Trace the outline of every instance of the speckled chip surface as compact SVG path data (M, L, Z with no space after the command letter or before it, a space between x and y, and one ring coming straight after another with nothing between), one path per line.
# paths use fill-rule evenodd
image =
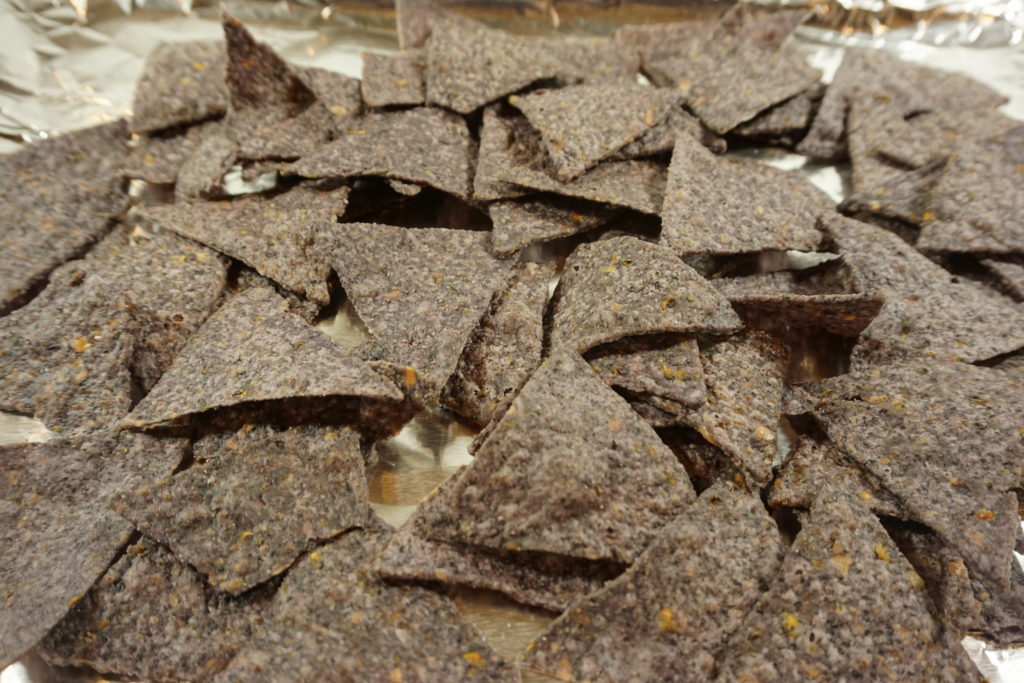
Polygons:
M766 483L771 475L771 467L776 451L776 437L781 411L787 350L762 333L747 330L740 334L713 342L700 350L708 399L706 403L681 419L698 431L708 442L721 448L734 462L738 469L758 485Z
M225 43L221 41L191 41L160 44L147 57L143 72L136 86L132 109L131 131L136 133L153 132L184 124L191 124L222 115L227 109L227 89L225 85L227 64Z
M321 187L301 185L271 197L245 196L225 201L146 207L139 212L141 216L169 230L240 260L283 287L320 305L325 305L329 299L327 285L329 266L324 255L324 247L318 240L319 234L344 213L349 192L347 187Z
M227 666L239 648L263 619L270 598L258 590L234 599L207 587L202 575L176 558L163 546L144 538L130 546L39 646L41 654L51 664L63 666L88 666L99 672L149 680L192 680L209 678Z
M828 441L819 442L803 435L797 442L778 473L769 490L769 502L773 505L809 509L822 490L838 487L856 495L867 508L877 515L907 518L905 509L898 499Z
M224 12L222 21L227 47L227 75L228 105L227 118L234 140L242 140L271 125L296 116L316 102L316 95L287 63L268 45L256 41L248 30L238 21Z
M220 119L216 119L187 127L183 130L177 129L163 133L140 135L130 148L120 172L122 176L157 184L170 184L175 182L181 168L187 163L209 131L219 129L222 125Z
M717 133L725 133L773 106L793 97L818 83L821 72L809 66L802 57L786 50L768 51L750 41L709 41L694 43L684 53L650 65L648 69L657 85L674 88L684 93L687 105L704 124Z
M670 332L683 333L700 331L722 333L734 331L741 326L739 319L723 297L703 278L666 248L631 237L624 236L581 245L570 256L556 292L550 337L552 349L567 344L581 353L595 346L630 336Z
M379 176L428 185L463 198L471 194L472 158L475 146L463 118L441 109L424 107L403 111L372 113L351 122L340 133L338 139L303 157L289 171L305 177L329 178L334 177Z
M792 249L813 251L822 238L817 225L818 216L834 211L832 201L803 176L767 166L754 160L718 158L692 138L684 136L679 138L672 157L662 214L662 243L680 254L739 254L774 249Z
M644 213L657 214L663 202L666 176L664 167L658 163L638 160L608 161L568 183L559 182L545 171L539 135L522 117L504 116L495 109L486 109L484 115L479 157L474 183L474 198L483 200L500 199L520 196L530 189L631 208Z
M542 79L556 79L567 82L635 82L639 61L637 53L630 47L599 38L559 38L535 36L518 36L490 28L478 22L451 14L444 14L431 19L431 37L427 46L427 101L466 114Z
M978 680L978 674L954 635L933 619L921 579L870 512L847 494L827 493L819 497L784 560L782 569L730 640L716 681L803 679L809 670L833 679L861 676L871 679L954 681Z
M418 586L392 586L380 580L370 567L393 534L382 522L368 524L369 529L353 531L301 558L282 583L273 601L270 622L218 681L277 680L294 677L288 638L309 639L302 633L321 634L333 647L308 651L315 654L311 661L302 660L302 671L312 672L303 681L337 677L343 680L446 680L515 681L519 676L473 627L461 618L454 604L442 595Z
M828 225L828 232L838 241L845 259L860 270L866 292L881 292L887 299L878 315L862 333L852 355L851 363L854 369L896 360L928 357L969 362L993 357L1024 347L1024 314L1013 305L979 294L980 285L955 279L949 272L934 264L894 234L880 228L849 219L837 218Z
M834 160L843 158L847 152L845 136L848 97L855 92L878 94L892 102L904 115L952 109L988 109L998 107L1006 102L1006 98L989 87L965 75L936 69L904 61L887 51L853 48L845 51L842 62L827 90L806 137L798 145L797 151L815 159Z
M1008 586L1014 534L1019 526L1010 489L1018 485L1023 475L1019 455L1021 442L1020 417L1024 412L1024 393L1019 379L993 369L964 364L932 362L882 366L825 380L816 388L819 402L814 411L837 447L897 497L914 519L930 526L947 543L957 550L972 569L997 585Z
M575 85L563 88L539 91L510 97L509 103L524 113L529 122L539 133L553 176L562 182L569 182L639 137L666 117L670 108L679 104L681 97L678 91L637 85Z
M631 561L671 518L682 511L695 496L683 468L650 427L631 410L625 401L604 384L577 353L564 347L549 358L535 372L477 452L473 464L462 472L453 489L449 507L458 524L441 526L434 518L428 521L428 537L504 550L539 551L586 559Z
M648 548L623 575L572 605L527 648L525 666L560 680L618 681L633 680L710 680L718 664L729 656L724 650L725 641L759 597L759 585L772 580L781 562L783 549L776 527L755 495L721 483L705 491L690 508L662 530Z
M47 276L55 267L78 255L107 232L112 227L112 219L125 208L127 199L118 173L125 160L128 135L126 122L120 121L58 136L29 146L12 154L0 156L0 202L5 207L0 221L0 314L6 313L21 303Z
M378 107L402 105L419 105L425 102L425 86L426 53L422 50L409 50L394 54L363 53L363 68L361 86L362 98L369 107Z
M0 557L0 593L5 597L0 604L0 667L6 668L36 644L85 594L117 554L132 533L132 526L107 508L107 499L122 486L145 484L168 474L183 456L186 443L181 439L159 440L143 435L126 434L73 441L59 438L45 443L0 446L0 536L4 547L19 550Z
M488 424L523 385L542 360L544 328L544 315L547 307L549 282L555 275L554 264L525 262L517 266L508 282L496 291L487 310L466 343L454 372L450 378L441 399L443 405L479 425Z
M706 396L702 365L697 342L693 337L680 337L673 335L653 335L649 337L630 337L591 349L586 357L591 366L609 385L621 388L634 395L654 396L677 403L687 408L697 408L705 402Z
M125 426L136 428L175 423L193 414L258 401L304 397L354 396L401 399L399 392L362 362L318 330L288 312L288 303L269 288L252 288L232 297L205 322L181 351L168 371L125 420Z
M537 606L555 613L562 612L572 603L599 588L607 581L622 571L617 563L595 562L548 553L530 553L496 550L479 546L447 542L429 538L429 525L456 524L449 506L452 489L458 480L458 473L449 478L420 503L413 515L390 539L374 565L374 570L392 580L434 582L446 585L459 585L501 592L519 603Z
M609 221L616 213L616 209L595 203L549 195L539 195L515 200L505 200L492 203L489 208L489 215L493 222L492 239L492 249L496 255L505 256L532 245L588 231L599 227Z
M330 259L352 304L374 338L366 345L364 355L413 368L415 373L442 387L455 368L466 342L489 304L493 293L508 277L512 265L495 259L489 254L487 233L439 228L412 229L365 223L338 225L332 232L336 241Z
M365 477L358 433L346 428L299 426L281 430L265 425L247 425L240 430L204 436L192 446L197 463L189 469L155 483L119 494L111 504L116 511L146 531L147 535L167 545L177 557L199 570L216 589L236 595L286 570L300 553L315 541L328 539L365 522L369 512Z

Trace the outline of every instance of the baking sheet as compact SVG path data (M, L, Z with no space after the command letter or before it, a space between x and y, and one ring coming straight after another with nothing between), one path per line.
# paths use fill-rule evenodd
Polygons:
M133 90L147 53L159 42L222 37L215 5L192 6L191 0L0 0L0 147L0 154L15 150L23 142L129 115ZM1010 97L1003 111L1024 121L1024 0L939 4L926 0L901 4L843 0L818 4L817 26L802 27L794 40L797 47L829 80L840 62L844 45L870 46L891 51L908 60L969 73ZM333 69L358 78L361 72L361 50L390 51L397 48L389 2L323 5L286 2L234 2L227 7L251 27L255 35L294 63ZM378 446L378 460L369 473L371 502L383 518L397 527L406 520L419 500L470 458L467 451L474 430L440 412L428 412L414 419L398 436ZM469 7L488 22L534 32L609 33L617 23L653 19L670 20L701 12L698 5L668 7L654 3L556 3L540 1ZM550 615L521 606L497 594L460 589L453 596L464 613L506 658L514 659L551 620ZM743 152L777 166L803 173L838 201L843 197L847 168L808 162L804 157L779 150L761 148ZM990 650L982 642L967 638L964 645L987 677L996 682L1024 681L1024 650ZM0 443L44 440L52 436L39 421L0 413ZM0 683L72 679L70 672L50 670L32 655L0 673ZM322 323L323 330L344 345L355 345L361 335L349 306ZM550 680L526 672L526 681Z

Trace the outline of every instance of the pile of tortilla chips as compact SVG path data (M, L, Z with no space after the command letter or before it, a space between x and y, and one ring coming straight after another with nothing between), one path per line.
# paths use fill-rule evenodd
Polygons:
M36 143L0 160L0 409L41 419L55 438L0 448L0 670L32 649L48 662L130 679L240 681L517 681L525 668L564 681L978 680L959 642L968 633L1001 645L1024 644L1024 572L1016 559L1024 457L1024 125L997 111L1006 99L983 84L871 51L849 50L830 85L786 42L807 13L737 5L713 21L625 27L608 39L513 35L440 10L399 18L405 44L398 55L366 55L364 79L290 64L225 14L224 41L164 44L151 53L135 95L134 118ZM400 530L372 512L367 475L377 445L422 411L451 413L479 429L470 461L426 497ZM515 661L499 654L454 606L454 586L493 590L555 619ZM757 144L781 146L823 161L852 161L852 190L839 206L801 175L724 152ZM316 325L344 308L357 317L362 333L343 346ZM240 194L223 180L230 169L258 181ZM129 197L128 178L164 190Z

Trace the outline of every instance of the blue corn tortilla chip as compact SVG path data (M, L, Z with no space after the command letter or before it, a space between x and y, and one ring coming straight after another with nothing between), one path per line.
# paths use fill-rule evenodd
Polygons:
M133 113L130 125L133 133L150 133L185 124L193 124L222 115L226 111L228 98L225 83L227 75L227 60L224 43L220 41L192 41L160 44L148 55L135 91L132 109Z
M167 545L176 556L204 574L211 585L235 596L285 571L302 552L315 541L331 538L364 523L368 516L367 490L359 434L349 429L304 425L281 430L265 425L246 425L240 431L206 435L192 445L197 464L168 478L117 494L112 503L113 509L145 530L148 536ZM268 490L263 486L266 481L276 482Z
M120 121L70 133L29 145L16 153L0 156L0 202L5 208L0 224L0 316L24 303L54 268L79 255L111 229L114 220L126 208L127 196L118 173L125 160L128 135L126 123Z
M423 107L403 111L372 113L350 122L336 140L301 158L289 169L290 173L313 178L379 176L428 185L463 198L468 198L471 192L474 144L465 122L461 117L441 109Z
M528 646L524 666L561 680L709 680L718 662L728 655L724 650L725 641L758 599L761 584L772 580L782 561L783 549L777 528L755 495L728 484L719 484L705 491L690 508L665 527L633 565L621 576L572 605Z
M537 551L591 560L632 561L665 524L693 500L693 490L681 465L648 425L632 412L627 403L604 384L577 353L566 346L547 359L535 372L475 454L473 464L458 475L446 511L426 521L427 537L506 551ZM437 523L454 516L455 523Z
M816 501L771 585L727 642L717 680L789 680L814 676L831 681L860 675L872 679L893 677L903 680L959 681L978 680L978 674L955 636L932 617L922 579L902 555L875 517L846 492L825 491Z
M362 53L363 65L361 89L363 99L369 107L379 107L403 105L420 105L425 103L425 84L424 73L426 66L426 53L422 50L409 50L394 54Z
M551 349L567 344L581 353L598 345L637 335L663 333L727 333L739 329L741 322L727 302L707 281L681 261L666 248L631 237L618 237L578 246L569 259L556 291L550 336Z
M88 591L128 541L134 527L107 508L108 498L122 487L144 485L169 474L184 456L187 441L180 439L159 440L145 435L121 434L74 440L56 439L43 443L0 446L0 538L5 548L18 550L0 557L0 591L5 597L0 606L0 667L7 667L40 641Z
M318 330L287 311L288 303L269 288L253 288L232 297L199 328L175 359L174 363L157 384L124 420L124 425L135 429L178 424L194 414L251 403L303 397L311 399L344 396L401 399L400 393L361 361Z
M755 160L718 158L692 138L681 135L674 150L662 212L663 233L660 241L678 254L735 254L780 249L814 250L823 238L817 226L819 217L834 213L834 203L802 175L770 167Z
M403 228L366 223L346 223L335 227L330 233L334 245L329 258L351 302L373 338L358 351L365 357L411 367L411 384L426 382L440 392L456 367L463 348L490 302L493 292L508 279L512 264L492 258L488 248L488 235L484 232L435 228Z

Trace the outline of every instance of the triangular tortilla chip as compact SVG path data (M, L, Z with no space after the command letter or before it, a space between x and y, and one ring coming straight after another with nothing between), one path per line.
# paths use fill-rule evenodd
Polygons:
M718 20L706 19L699 19L685 22L629 24L619 27L612 35L612 39L628 45L639 52L643 66L676 56L688 47L692 42L709 37L718 24Z
M227 59L223 41L191 41L160 44L148 55L136 88L132 107L131 132L136 133L148 133L184 124L192 124L222 115L227 107L226 69Z
M693 490L681 465L648 425L633 413L626 402L603 383L580 356L566 347L547 359L525 385L454 486L449 509L458 524L442 526L429 519L429 537L503 550L539 551L586 559L633 560L673 515L678 514L693 498Z
M852 166L852 188L855 193L866 192L905 172L905 168L894 165L879 157L876 151L881 142L901 135L908 126L898 107L885 100L880 100L865 94L855 94L849 99L846 126L847 144Z
M879 292L885 296L886 302L876 318L862 333L851 360L854 369L894 360L927 356L941 359L973 361L986 359L1024 347L1024 313L1013 306L979 295L973 283L958 281L949 272L934 264L894 234L861 222L837 217L827 227L848 262L860 271L866 293Z
M155 542L143 538L128 547L125 552L47 637L39 649L45 660L56 666L87 666L94 670L140 680L207 680L228 665L236 652L268 616L271 595L259 589L237 598L211 591L200 574Z
M549 282L555 275L555 264L525 262L518 266L504 287L496 291L487 310L467 342L455 371L449 379L441 401L444 406L480 425L490 422L526 381L542 359L544 316L547 307Z
M636 159L669 153L673 150L679 136L688 135L700 141L702 145L717 154L725 153L727 146L726 141L705 126L695 117L680 106L673 106L663 119L610 157L611 160L621 160Z
M1007 587L1014 535L1018 526L1014 495L1008 492L1022 481L1020 416L1024 414L1024 386L1005 372L963 364L930 361L877 367L825 380L815 387L820 401L814 410L834 444L901 501L910 516L929 526L961 554L972 569L999 586Z
M290 173L312 178L378 176L426 184L463 198L470 197L472 184L472 161L474 144L464 121L461 117L437 108L418 108L410 110L369 114L350 122L338 139L302 158L291 167Z
M680 333L708 332L727 333L739 328L741 323L727 301L715 291L711 284L664 247L631 237L624 236L581 245L570 255L556 291L551 333L551 349L568 344L581 353L595 346L631 336L671 332Z
M672 401L688 408L697 408L707 400L702 367L697 341L691 337L680 338L672 336L630 337L594 348L586 356L589 363L603 380L611 386L618 387L634 395L654 396Z
M158 440L144 435L126 434L72 441L60 439L42 443L0 446L0 542L11 551L0 558L0 593L5 597L0 604L0 667L6 668L44 637L106 569L132 533L133 526L107 508L108 497L121 487L147 484L168 474L183 458L187 444L183 439Z
M329 266L318 238L321 230L329 231L333 223L344 213L349 192L348 187L331 187L323 188L300 186L268 198L261 195L244 196L228 201L145 207L138 212L141 216L181 235L206 245L241 261L281 286L322 306L329 302L327 285Z
M851 48L844 51L843 60L827 90L808 134L797 147L798 151L815 159L838 160L846 156L845 124L849 96L858 91L878 94L889 99L905 117L915 113L962 109L985 109L998 107L1006 102L1006 98L987 86L965 75L932 68L904 61L894 54L878 49Z
M680 94L675 90L636 85L576 85L558 89L542 90L509 98L509 103L523 112L529 122L541 135L541 141L554 175L560 182L570 182L649 130L666 117L670 109L681 101Z
M176 177L174 192L175 201L180 203L200 199L217 199L227 195L224 185L224 176L234 165L237 159L237 145L230 135L230 128L226 126L204 130L201 138L192 154L181 166Z
M977 672L955 636L932 618L922 580L898 550L874 516L849 495L830 493L819 498L784 561L781 571L724 648L718 680L875 680L965 681L978 679Z
M461 585L500 592L521 603L537 606L557 613L563 611L573 602L601 587L605 582L621 572L621 565L605 562L595 562L546 553L530 553L494 550L470 545L449 543L428 538L430 520L439 525L441 517L449 514L451 492L459 477L458 473L451 476L421 502L409 520L392 538L375 563L374 569L384 577L397 580L437 582L448 585Z
M362 96L367 105L371 107L379 107L401 105L422 105L425 101L425 83L426 55L423 50L409 50L394 54L362 53L363 64L361 88Z
M487 248L488 236L485 232L436 228L412 229L373 224L352 223L338 225L331 233L336 241L330 259L348 296L373 338L364 355L414 368L415 374L441 389L454 370L463 348L487 307L494 291L510 276L511 264L494 259Z
M794 138L798 139L809 125L818 102L822 96L823 88L819 86L799 94L768 109L731 130L730 134L772 142L778 142L788 147L794 145Z
M0 203L5 207L0 222L0 315L4 315L26 301L54 268L79 254L105 234L111 227L113 218L123 210L128 200L118 173L124 162L128 135L125 121L113 123L69 133L31 144L16 153L0 156Z
M254 288L234 296L209 318L193 336L155 387L135 408L123 423L130 428L143 428L176 423L189 415L251 402L300 397L310 398L340 396L401 399L400 393L362 362L318 330L287 312L288 303L270 289Z
M898 164L913 168L918 168L956 151L957 147L965 142L978 141L1004 134L1021 125L1021 121L1007 116L994 109L968 109L936 112L913 117L899 134L879 141L874 151L881 157Z
M630 680L710 680L722 655L723 644L758 598L761 585L774 578L785 552L776 526L755 494L738 490L733 485L719 484L704 492L692 506L667 526L624 574L573 605L528 646L524 666L561 680L625 681Z
M839 487L855 494L865 506L877 515L907 518L907 514L899 500L856 464L848 459L828 441L820 442L805 436L801 436L770 487L768 500L771 505L809 509L822 490Z
M431 22L431 35L427 49L427 101L466 114L540 80L555 79L567 82L605 83L609 82L634 83L639 59L634 50L606 39L520 36L489 28L483 24L454 14L435 16Z
M745 3L737 3L730 7L721 17L709 40L724 42L746 42L766 51L778 51L800 25L804 23L812 13L805 8L788 8L759 7Z
M761 332L748 331L739 335L714 342L701 349L708 401L699 408L683 417L682 421L697 430L711 443L722 449L753 482L761 486L769 480L776 451L776 435L781 414L787 351Z
M1019 301L1024 299L1024 261L1019 259L1015 261L1011 260L982 259L981 264L998 278L1001 286L1013 297Z
M492 249L496 255L505 256L532 245L588 231L601 226L611 220L617 213L616 209L591 202L549 195L540 195L529 198L497 201L490 205L489 214L494 226L492 232Z
M523 117L503 116L495 107L484 111L479 159L474 182L474 197L483 200L512 198L524 195L526 188L631 208L644 213L658 214L664 199L666 173L662 165L648 161L607 161L568 183L560 183L545 172L539 133L532 129Z
M369 512L359 433L351 430L317 426L299 426L280 431L268 425L248 425L237 431L202 436L194 445L195 466L155 483L116 495L111 507L146 531L147 535L167 545L176 556L206 575L208 582L219 590L236 595L285 571L306 547L316 541L328 539L365 522ZM262 485L267 481L277 482L268 490Z
M766 319L775 324L786 325L796 328L818 328L839 336L856 337L877 315L884 303L884 296L880 292L861 293L862 284L858 273L838 260L800 271L780 271L737 277L716 278L710 281L746 320Z
M910 524L888 523L887 530L903 553L922 577L934 605L937 617L958 634L981 634L985 641L1007 647L1021 645L1024 641L1024 572L1017 561L1013 563L1010 589L1001 589L975 575L965 564L962 557L946 544L932 531Z
M296 664L309 673L300 680L374 680L386 672L386 680L475 680L513 683L519 676L470 624L463 620L454 604L442 595L418 586L395 586L383 583L370 567L394 533L378 520L372 520L367 529L354 531L300 559L286 577L274 598L272 623L217 681L271 681L294 678ZM326 634L335 644L323 652L311 650L312 660L295 660L289 638L306 641L308 632ZM271 655L263 667L257 655L262 651Z
M670 167L662 216L663 227L662 242L680 254L732 254L791 249L813 251L822 239L817 226L818 217L834 211L833 202L802 175L771 167L755 160L718 158L693 138L683 135L677 142Z
M291 67L267 45L256 41L247 29L236 19L222 11L222 23L227 45L227 81L229 100L227 119L234 139L241 141L267 127L298 115L317 101L316 96Z
M219 299L227 277L227 267L213 252L168 233L134 245L111 238L82 261L70 262L52 274L50 285L31 303L6 317L0 333L0 408L38 417L51 429L66 435L107 430L130 411L133 389L147 391L166 370L187 338L202 324ZM167 282L181 282L180 286L168 287Z
M210 131L220 129L223 124L219 118L185 128L148 135L142 135L133 141L120 172L123 177L139 179L156 184L170 184L176 181L179 171L193 155L203 139L210 135Z
M707 41L691 44L686 51L674 57L649 65L647 69L656 85L676 89L685 94L687 107L710 129L721 134L727 132L773 106L787 100L816 85L821 77L820 71L809 66L801 55L785 50L773 51L764 49L749 40Z

